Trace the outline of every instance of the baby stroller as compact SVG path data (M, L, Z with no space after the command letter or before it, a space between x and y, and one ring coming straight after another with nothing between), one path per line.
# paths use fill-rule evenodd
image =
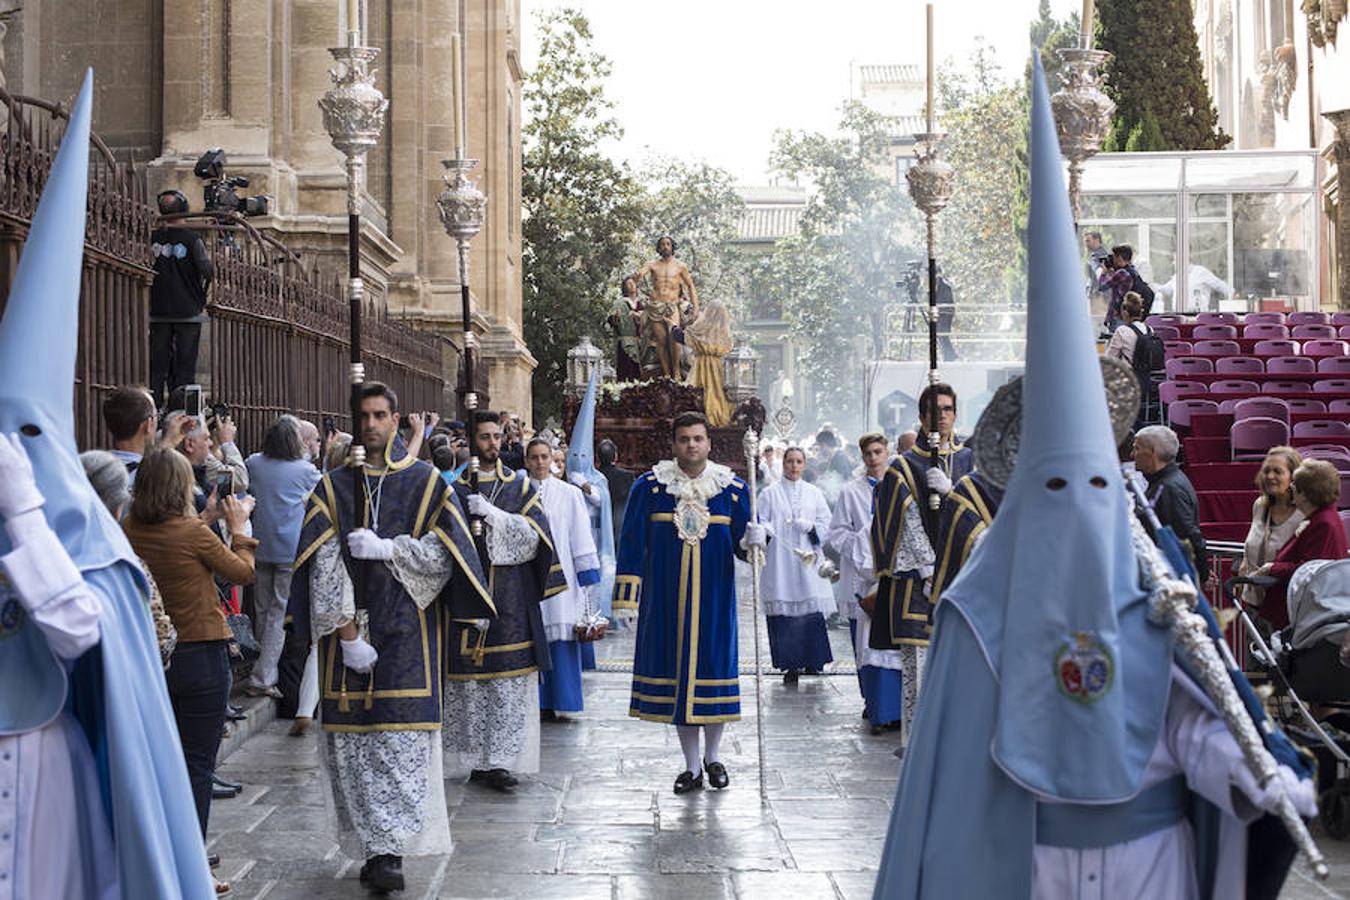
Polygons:
M1238 612L1243 628L1252 642L1249 661L1268 677L1275 692L1267 706L1289 739L1316 759L1319 795L1319 821L1333 839L1350 837L1350 671L1337 661L1338 648L1350 626L1350 560L1322 560L1304 564L1293 574L1287 591L1290 625L1265 640L1236 597L1244 585L1267 587L1276 581L1265 577L1234 577L1224 583L1225 596ZM1298 689L1323 708L1323 718L1315 718Z

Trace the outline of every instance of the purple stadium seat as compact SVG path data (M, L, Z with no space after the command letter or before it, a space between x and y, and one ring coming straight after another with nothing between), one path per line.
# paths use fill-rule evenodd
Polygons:
M1166 360L1165 367L1168 379L1183 377L1188 374L1212 374L1214 370L1213 360L1195 356L1185 356Z
M1206 383L1182 380L1160 382L1158 386L1160 402L1165 405L1178 399L1181 393L1208 392L1208 387Z
M1338 438L1350 436L1350 424L1342 420L1325 419L1327 420L1314 420L1295 423L1292 437L1301 439L1326 438Z
M1180 329L1172 325L1165 325L1149 326L1158 337L1165 342L1171 340L1180 340L1181 336Z
M1288 314L1286 321L1290 326L1296 326L1314 324L1328 324L1331 318L1327 313L1318 311L1298 311Z
M1343 527L1350 534L1350 510L1342 509L1341 508L1340 515ZM1342 486L1344 489L1344 484Z
M1327 356L1317 360L1317 372L1321 373L1340 374L1350 374L1350 356Z
M1337 331L1335 327L1325 324L1306 324L1293 326L1291 337L1298 340L1321 339L1336 339Z
M1283 375L1290 374L1311 374L1317 372L1317 361L1308 357L1298 356L1267 357L1265 364L1267 373Z
M1350 415L1350 399L1336 399L1330 401L1328 405L1328 413L1333 414L1343 414Z
M1256 417L1236 421L1230 431L1231 459L1238 460L1263 459L1270 447L1289 443L1289 425L1277 419Z
M1194 342L1193 353L1197 356L1213 357L1234 356L1241 354L1241 346L1235 340L1199 340Z
M1345 341L1337 340L1309 340L1303 344L1303 355L1311 357L1341 357L1350 356L1350 348Z
M1326 403L1322 400L1310 398L1296 398L1283 401L1288 404L1290 415L1297 414L1324 414L1328 412Z
M1180 356L1187 356L1192 355L1193 345L1191 342L1179 340L1164 340L1165 356L1168 359Z
M1256 357L1239 357L1224 357L1217 360L1215 364L1215 374L1262 374L1266 371L1261 359Z
M1313 388L1308 382L1287 380L1269 380L1262 383L1261 388L1263 392L1275 391L1284 392L1311 392Z
M1306 457L1313 454L1318 458L1341 457L1350 461L1350 448L1340 444L1321 444L1311 443L1298 448L1299 452Z
M1238 332L1236 326L1224 324L1215 325L1201 324L1194 327L1192 337L1196 340L1237 340Z
M1173 427L1189 428L1192 415L1199 413L1204 414L1217 414L1219 410L1219 404L1211 400L1197 399L1175 400L1168 404L1168 422Z
M1350 340L1350 325L1339 326L1338 334L1338 338L1344 340Z
M1256 382L1247 380L1227 379L1214 381L1210 385L1210 394L1238 393L1258 393L1261 389Z
M1350 507L1350 473L1343 470L1340 473L1340 491L1338 503L1338 509L1345 510Z
M1159 325L1165 325L1178 326L1185 323L1185 317L1180 314L1154 314L1146 317L1146 324L1155 328Z
M1280 340L1289 338L1289 330L1284 324L1264 323L1256 323L1244 326L1242 333L1242 338L1257 340Z
M1333 378L1331 379L1321 379L1314 383L1313 388L1315 392L1322 393L1350 393L1350 379L1342 378Z
M1229 399L1219 402L1219 414L1226 414L1235 415L1237 404L1243 401L1236 399Z
M1272 339L1268 340L1260 340L1255 344L1253 352L1260 356L1295 356L1300 354L1300 346L1296 341L1281 339Z
M1255 312L1247 314L1244 320L1245 324L1285 324L1285 313L1271 311L1269 312Z
M1350 311L1332 312L1330 324L1339 328L1340 327L1350 325Z
M1288 424L1290 420L1290 408L1286 401L1278 398L1266 397L1254 397L1237 401L1234 413L1236 421L1248 418L1273 418Z
M1196 320L1197 324L1206 325L1237 325L1239 321L1238 317L1235 313L1227 312L1199 312L1196 316Z

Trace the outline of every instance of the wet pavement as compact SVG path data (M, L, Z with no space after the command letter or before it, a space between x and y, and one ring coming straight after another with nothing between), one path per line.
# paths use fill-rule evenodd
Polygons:
M620 670L631 656L631 635L619 634L601 644L601 671L585 673L585 712L570 722L542 725L542 771L505 796L452 775L445 783L454 848L446 854L405 860L406 898L574 898L584 900L761 898L851 900L870 897L898 774L897 733L872 736L864 721L845 628L831 630L837 663L824 674L787 687L771 672L763 677L767 801L760 801L756 772L756 708L753 676L742 676L743 720L728 726L723 748L732 781L730 789L674 796L670 786L683 765L673 728L627 717L629 676ZM362 861L345 858L327 825L314 737L288 737L289 721L270 723L227 757L220 774L246 785L240 797L213 803L208 847L223 857L219 876L232 882L234 899L366 898L356 876ZM1320 840L1334 867L1330 887L1315 884L1300 870L1291 875L1283 896L1289 900L1350 896L1350 843ZM754 633L743 623L742 664L750 669Z

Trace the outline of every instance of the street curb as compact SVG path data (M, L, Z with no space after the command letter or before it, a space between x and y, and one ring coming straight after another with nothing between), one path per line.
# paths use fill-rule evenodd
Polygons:
M265 697L250 697L241 693L236 693L230 697L230 701L245 711L246 719L228 722L230 734L221 741L217 756L217 765L223 765L232 753L244 745L248 739L259 733L276 720L276 700Z

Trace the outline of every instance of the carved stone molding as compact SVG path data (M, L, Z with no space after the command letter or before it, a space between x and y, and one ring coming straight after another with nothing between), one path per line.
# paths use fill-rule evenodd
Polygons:
M1303 0L1302 9L1308 21L1309 36L1315 46L1321 48L1329 44L1335 46L1339 24L1345 17L1347 12L1347 0Z
M1336 129L1336 138L1332 146L1337 172L1337 187L1335 260L1337 275L1337 295L1338 306L1343 309L1350 309L1350 108L1322 113Z

